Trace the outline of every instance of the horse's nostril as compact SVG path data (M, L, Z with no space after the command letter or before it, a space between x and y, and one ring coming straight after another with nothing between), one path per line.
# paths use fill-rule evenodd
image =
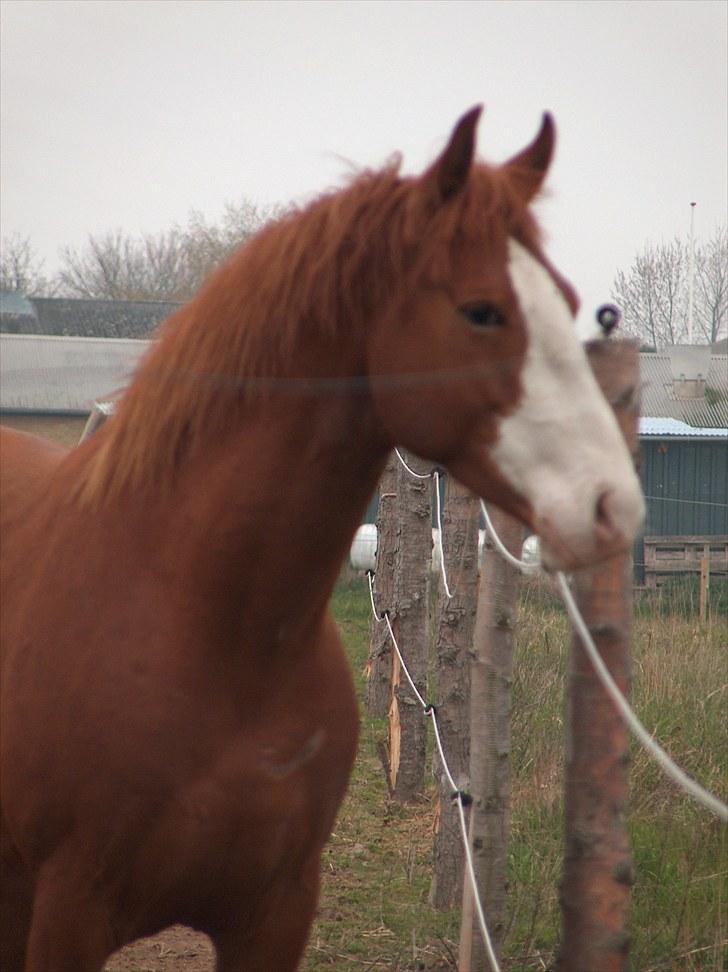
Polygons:
M595 522L600 531L611 535L618 532L613 516L612 505L612 493L609 489L599 495L596 502L595 511Z

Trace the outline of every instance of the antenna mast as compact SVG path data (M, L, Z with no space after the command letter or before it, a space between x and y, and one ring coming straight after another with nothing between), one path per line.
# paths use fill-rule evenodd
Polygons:
M694 215L696 202L691 202L690 234L689 243L688 287L689 285L688 298L687 338L689 345L693 343L694 290L694 276L695 266L694 243Z

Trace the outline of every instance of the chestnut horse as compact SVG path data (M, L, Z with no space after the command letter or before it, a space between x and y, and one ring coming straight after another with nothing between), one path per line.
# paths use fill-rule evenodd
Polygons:
M357 743L357 708L347 663L327 604L350 543L394 443L444 466L477 494L500 505L541 535L545 563L568 570L628 548L642 515L641 493L626 448L573 330L576 295L545 259L529 204L542 185L555 140L549 115L532 144L499 168L473 160L478 108L462 117L442 154L421 177L402 177L393 162L265 228L213 275L193 300L165 323L110 420L93 436L68 453L9 430L2 439L3 692L2 697L2 966L5 972L93 972L122 944L180 922L208 934L216 947L218 972L285 972L299 963L316 906L320 857L345 791Z

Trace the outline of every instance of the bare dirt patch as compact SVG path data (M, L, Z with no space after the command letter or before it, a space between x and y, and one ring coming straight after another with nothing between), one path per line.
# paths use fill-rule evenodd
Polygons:
M129 945L114 954L106 964L104 972L214 972L215 958L213 946L207 937L182 926L174 926L157 935L140 940Z

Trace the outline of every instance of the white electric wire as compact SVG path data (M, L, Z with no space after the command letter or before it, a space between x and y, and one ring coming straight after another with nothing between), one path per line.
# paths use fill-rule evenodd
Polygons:
M646 730L616 685L602 659L577 606L564 575L557 571L556 579L572 623L581 638L587 652L606 690L629 729L666 774L682 789L723 821L728 821L728 806L717 797L706 790L684 772L659 745ZM494 527L485 504L481 498L480 504L487 531L497 551L510 563L523 572L530 572L532 565L514 556L503 544ZM439 510L439 473L434 471L436 490L440 544L442 533ZM441 560L446 594L451 598L444 566L444 556L440 545Z
M452 598L452 594L449 587L445 562L443 543L443 535L441 518L440 499L440 473L436 469L426 474L420 474L414 471L406 462L398 448L395 447L394 451L407 472L419 479L426 479L433 478L435 483L437 531L436 532L436 541L438 549L440 566L445 592L448 599Z
M409 473L414 477L420 479L428 479L432 477L434 473L430 472L423 474L418 473L410 467L403 457L399 449L395 446L394 450L401 463L408 473Z
M480 899L464 813L463 795L452 775L443 748L438 724L435 706L427 703L417 688L410 674L395 637L387 610L380 616L377 612L374 600L373 587L373 571L367 571L371 604L374 617L377 622L385 621L403 672L425 715L431 719L435 735L436 745L443 770L456 802L466 863L466 869L471 886L479 927L492 972L501 972L497 957L495 953Z
M388 613L385 613L384 618L388 628L390 636L402 669L413 692L424 709L428 709L428 704L423 697L417 688L410 674L400 650L394 634Z
M497 551L510 563L523 572L532 572L534 566L518 558L511 554L502 542L493 525L484 502L481 498L480 504L487 531Z
M604 687L630 730L667 775L688 794L724 821L728 821L728 806L685 774L655 741L640 722L617 686L603 661L579 610L563 573L557 572L556 579L570 618ZM478 922L488 958L493 972L501 972L492 944L479 894L465 818L462 794L451 774L442 745L435 707L426 702L412 679L394 634L388 612L380 616L376 610L373 591L373 573L368 571L370 597L373 614L377 622L385 621L403 672L409 684L425 713L432 721L438 752L443 770L456 800L468 876L471 885ZM488 532L496 549L510 564L527 573L532 569L532 565L516 557L508 551L495 530L485 505L481 499L481 508ZM446 595L451 598L444 565L438 470L426 475L418 474L407 465L398 450L395 450L405 469L419 479L434 477L435 483L440 558Z
M696 800L724 821L728 821L728 806L689 777L685 773L654 740L636 716L613 679L600 654L583 619L564 575L559 572L555 576L571 620L593 665L607 692L630 730L664 771L675 783Z
M689 777L652 738L631 708L611 676L603 661L579 610L563 573L557 571L556 579L572 623L580 637L603 685L629 729L668 776L687 793L724 821L728 821L728 806ZM489 533L498 552L509 562L520 569L528 568L529 564L514 557L505 547L495 531L483 501L481 507Z
M448 599L452 598L452 594L449 587L446 569L443 542L443 533L441 517L440 498L440 474L436 469L434 472L436 511L437 527L437 540L440 560L440 564L444 587L445 592Z
M724 821L728 821L728 806L689 777L684 772L652 738L631 708L616 684L603 661L579 610L563 573L557 571L556 579L572 623L580 637L603 685L629 729L668 776L687 793ZM527 569L529 565L513 556L505 547L495 531L483 501L481 507L488 531L498 552L509 562L520 569Z
M377 613L375 606L373 588L373 572L368 569L367 574L369 585L369 591L371 604L374 617L377 622L381 622L385 619L385 615L379 616Z

